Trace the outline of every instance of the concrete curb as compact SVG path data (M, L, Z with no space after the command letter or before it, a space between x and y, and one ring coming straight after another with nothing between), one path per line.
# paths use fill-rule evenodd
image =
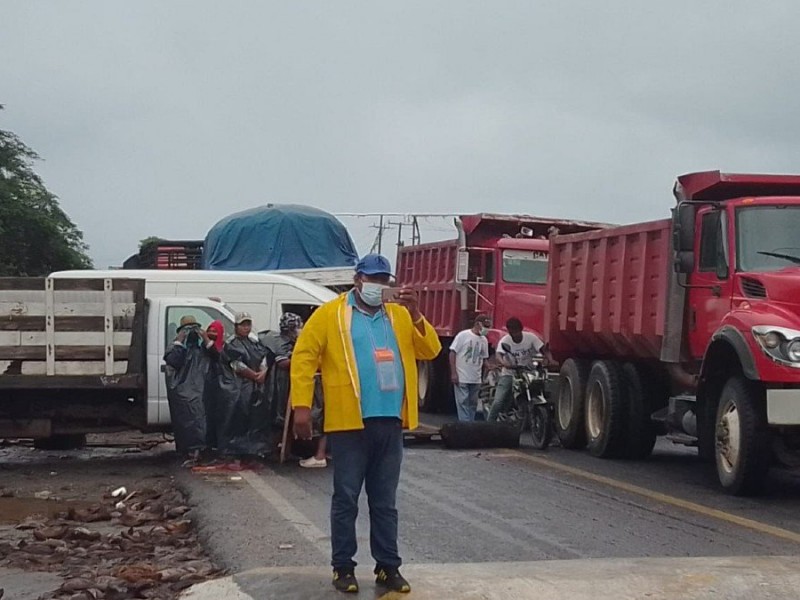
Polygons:
M428 600L455 598L466 600L534 599L541 600L680 600L723 599L795 600L800 588L800 557L714 557L708 558L662 558L598 559L517 563L433 564L411 564L402 569L415 590L409 595L392 594L374 586L370 569L362 567L357 573L360 577L361 597L389 599L398 597ZM330 586L330 570L325 567L258 568L221 580L193 587L183 598L187 600L245 600L268 598L301 598L305 600L341 598Z

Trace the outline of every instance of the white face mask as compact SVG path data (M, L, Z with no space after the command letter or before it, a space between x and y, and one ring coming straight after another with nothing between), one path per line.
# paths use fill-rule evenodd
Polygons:
M382 290L387 287L386 285L368 282L363 282L361 289L359 292L362 301L369 306L374 307L382 306Z

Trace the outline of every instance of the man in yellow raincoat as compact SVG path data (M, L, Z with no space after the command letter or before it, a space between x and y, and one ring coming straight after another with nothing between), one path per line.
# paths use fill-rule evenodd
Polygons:
M433 360L442 349L435 331L420 312L416 292L403 288L395 294L386 294L392 280L390 262L382 255L370 254L357 264L354 289L317 309L307 322L296 344L291 365L291 399L294 410L295 435L303 440L311 437L311 412L315 372L321 371L324 400L324 425L334 466L334 487L331 510L333 584L340 592L358 592L358 585L354 572L357 547L355 527L361 488L366 488L370 510L370 542L377 583L395 592L410 592L410 586L400 573L401 560L398 550L398 519L396 497L403 451L403 428L414 429L418 424L417 360Z

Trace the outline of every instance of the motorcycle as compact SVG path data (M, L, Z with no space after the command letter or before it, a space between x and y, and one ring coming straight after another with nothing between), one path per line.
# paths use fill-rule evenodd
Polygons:
M536 449L545 450L549 445L553 434L554 408L545 397L545 387L548 377L548 372L543 363L543 357L537 357L530 366L509 365L506 368L512 371L512 402L509 409L498 415L498 421L515 422L519 424L521 434L526 431L530 432L532 443ZM508 354L511 348L505 348Z

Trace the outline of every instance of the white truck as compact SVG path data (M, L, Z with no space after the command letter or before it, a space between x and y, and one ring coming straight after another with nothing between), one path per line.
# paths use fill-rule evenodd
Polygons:
M79 270L55 272L50 276L59 279L110 278L132 278L145 280L145 294L147 298L190 297L215 298L229 306L233 312L246 311L252 315L255 330L276 329L282 312L294 312L306 320L315 308L336 297L336 293L327 288L300 277L288 275L282 272L209 271L197 270L152 270ZM354 271L348 267L351 284Z
M202 297L162 296L146 297L144 280L106 277L68 278L0 278L0 437L35 438L39 447L64 448L82 445L87 433L137 429L143 431L166 431L171 428L162 359L166 345L172 343L177 324L183 315L192 314L205 327L213 320L222 320L227 332L232 332L234 315L231 308L218 301Z

